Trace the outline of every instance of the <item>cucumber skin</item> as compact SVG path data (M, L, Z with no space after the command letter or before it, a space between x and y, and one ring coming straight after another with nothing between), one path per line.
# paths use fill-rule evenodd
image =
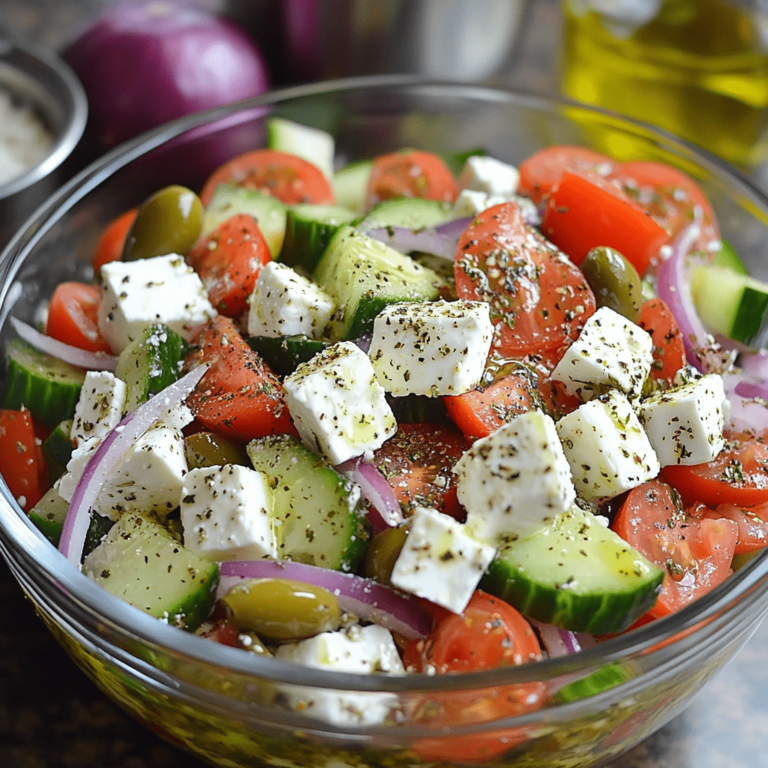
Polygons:
M308 204L294 206L287 211L285 234L279 260L289 266L302 268L308 275L313 272L333 236L343 224L350 223L356 215L340 206L312 206ZM340 220L336 223L319 218L311 220L306 212L313 207L328 210L332 208L338 209Z
M283 376L291 374L301 362L306 362L328 346L328 342L312 339L305 336L268 337L262 336L252 336L245 339L247 344L262 357L272 371L278 375Z
M49 479L52 484L62 476L66 470L66 466L70 459L73 451L73 445L70 437L72 424L72 420L68 419L60 423L42 443L41 447L48 471Z
M589 675L564 686L555 693L553 697L558 703L567 703L585 699L611 689L631 680L636 677L627 665L620 662L611 662L599 668Z

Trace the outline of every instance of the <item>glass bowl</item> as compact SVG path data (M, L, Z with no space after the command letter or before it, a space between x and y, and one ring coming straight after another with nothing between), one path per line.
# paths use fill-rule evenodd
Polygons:
M292 665L212 643L162 623L111 596L72 567L33 527L2 483L0 490L0 549L43 621L83 670L119 705L154 731L211 763L226 766L410 766L428 763L527 766L590 766L617 756L666 723L746 642L768 609L768 560L759 554L715 590L681 612L568 658L457 676L391 678L338 674ZM650 127L576 103L499 89L397 77L357 79L288 89L175 122L118 148L94 163L41 207L9 244L0 261L0 334L10 338L9 313L30 322L56 283L67 278L88 279L91 254L102 227L116 215L169 182L197 186L222 160L264 142L264 116L274 113L333 132L341 161L348 162L410 145L445 153L481 147L503 160L517 162L541 147L556 143L589 145L623 158L663 160L694 174L712 200L724 233L755 273L767 272L763 253L768 237L768 200L742 177L713 158ZM381 725L339 726L290 703L326 692L350 695L362 707L388 706L392 715ZM549 697L540 711L498 719L492 701L519 691L532 681L544 682Z

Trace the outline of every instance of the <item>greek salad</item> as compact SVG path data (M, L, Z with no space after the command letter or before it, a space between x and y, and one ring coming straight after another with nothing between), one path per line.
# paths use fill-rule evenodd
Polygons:
M316 129L271 117L268 147L231 159L198 190L166 186L107 226L93 256L94 281L58 284L37 328L13 318L16 335L5 347L0 435L3 478L19 505L68 560L105 589L163 621L247 652L339 671L399 675L472 671L570 653L678 610L726 579L741 561L767 544L768 504L765 333L768 285L748 276L736 252L721 238L714 210L693 178L656 162L620 162L588 149L555 145L513 165L480 150L447 156L409 148L336 169L333 137ZM533 690L512 705L515 713L540 706L545 691ZM336 718L375 719L375 711L337 705Z

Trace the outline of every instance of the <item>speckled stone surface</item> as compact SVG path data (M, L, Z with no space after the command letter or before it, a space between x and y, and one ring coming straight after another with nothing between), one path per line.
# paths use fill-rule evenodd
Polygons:
M4 565L0 565L0 601L5 619L0 625L0 768L202 768L203 764L157 738L124 714L85 677L50 636ZM739 655L693 701L689 709L629 753L610 764L609 768L765 768L768 764L768 624L763 624ZM56 49L65 44L92 15L109 4L110 0L0 0L0 24ZM553 90L553 46L558 36L556 0L529 0L528 27L509 72L500 80L542 91Z

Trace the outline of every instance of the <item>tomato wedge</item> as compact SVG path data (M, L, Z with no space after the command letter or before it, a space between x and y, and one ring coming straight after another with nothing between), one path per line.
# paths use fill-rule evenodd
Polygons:
M575 339L586 321L595 310L595 298L582 273L555 248L531 228L527 227L517 204L510 202L491 207L478 215L461 235L454 265L457 292L460 298L489 302L497 333L493 346L499 354L509 357L519 357L557 348Z
M227 183L253 189L274 196L286 204L309 203L333 203L335 199L332 187L329 181L318 167L297 156L271 149L260 149L245 153L223 164L206 181L200 193L200 199L204 206L208 204L217 186Z
M202 332L198 341L199 350L188 363L207 363L211 366L189 397L187 402L195 417L206 429L224 436L243 441L272 434L288 433L298 437L287 407L280 382L263 361L245 342L231 319L218 315Z
M631 545L653 562L665 569L664 579L657 603L647 614L654 618L660 618L682 608L724 581L731 574L731 565L738 536L736 523L728 519L708 519L687 513L675 503L674 492L670 486L656 479L631 490L610 526Z
M92 262L94 274L98 275L102 266L112 261L121 260L127 235L138 213L138 208L133 208L120 215L107 226L100 237Z
M717 520L724 519L733 521L737 526L738 536L735 550L735 554L742 554L764 548L768 543L768 503L750 507L744 507L733 504L720 504L713 510L703 504L697 505L690 510L690 514L697 517Z
M671 385L677 372L687 363L682 334L670 309L661 299L655 298L646 301L641 307L637 322L639 326L650 333L653 341L653 362L650 373L652 379L663 386L667 387Z
M698 501L712 507L722 503L729 503L746 506L755 506L768 502L768 445L759 438L739 438L729 441L721 452L712 462L689 466L667 466L662 471L665 479L676 488L688 503Z
M45 333L53 338L75 347L93 352L104 352L111 353L111 348L100 332L98 325L98 315L101 302L101 290L98 286L77 282L65 282L59 284L54 291L49 304Z
M189 253L188 262L200 276L206 288L210 302L220 313L230 317L238 317L245 311L248 298L253 291L261 267L272 260L268 245L255 219L248 214L238 214L226 220L215 230L196 244Z
M616 184L598 175L565 171L548 198L542 220L542 233L565 252L574 263L579 264L593 247L606 246L616 249L630 261L641 276L646 273L651 263L658 258L659 250L671 240L670 235L646 213L644 209L621 191Z
M36 438L33 420L30 412L25 409L20 410L2 409L0 413L0 455L2 459L3 478L20 507L27 512L40 500L49 487L48 474L41 447Z

